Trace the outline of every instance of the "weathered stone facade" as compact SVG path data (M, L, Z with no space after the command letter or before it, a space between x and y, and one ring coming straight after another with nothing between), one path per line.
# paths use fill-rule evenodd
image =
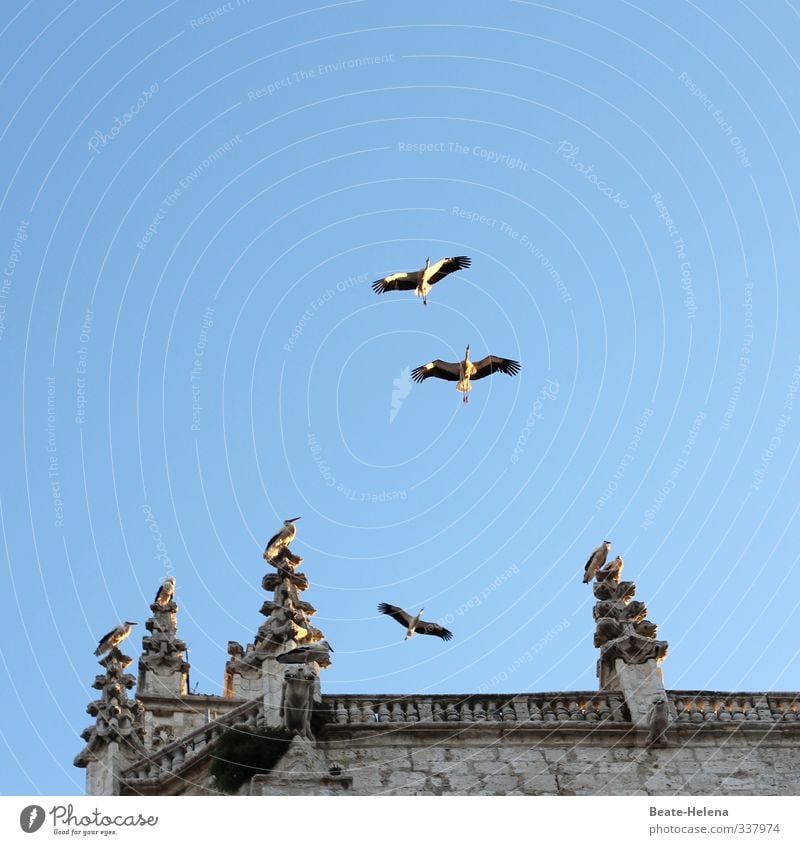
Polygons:
M248 777L237 791L242 795L800 795L800 693L754 693L664 690L660 664L668 650L629 581L621 581L621 558L599 571L594 585L599 691L484 695L367 695L327 696L320 693L320 671L330 660L326 642L308 620L315 608L299 598L309 583L296 569L301 561L284 547L264 558L276 571L265 576L263 586L275 595L261 610L268 617L251 644L229 643L222 697L187 693L188 668L177 632L175 603L153 609L139 667L139 686L135 700L126 697L134 679L122 671L132 661L116 649L100 662L107 672L94 681L104 697L88 706L97 723L83 732L88 745L75 760L86 769L89 794L214 794L218 790L210 772L216 744L227 734L257 735L259 731L285 731L285 753L271 769ZM291 685L299 689L301 704L292 704Z

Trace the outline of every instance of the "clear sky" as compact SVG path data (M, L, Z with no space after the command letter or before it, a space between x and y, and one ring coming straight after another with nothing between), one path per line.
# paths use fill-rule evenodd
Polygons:
M219 694L228 640L251 641L261 621L263 545L284 518L302 515L293 549L304 556L316 621L337 651L322 680L325 693L417 693L596 689L591 590L580 581L587 554L608 536L671 650L663 666L668 689L800 689L797 580L800 389L798 254L800 159L800 13L791 2L449 2L142 2L6 4L0 39L3 175L0 198L0 418L1 792L81 794L85 774L72 766L94 689L96 639L121 619L144 620L162 577L176 576L180 634L190 645L192 687ZM466 406L450 382L409 383L408 369L438 357L457 362L469 342L474 358L492 353L521 361L521 375L477 381ZM451 255L469 255L473 265L435 286L426 309L412 294L374 295L370 281ZM426 636L403 643L401 627L375 610L384 600L446 623L456 636L449 644ZM125 650L139 657L141 628Z

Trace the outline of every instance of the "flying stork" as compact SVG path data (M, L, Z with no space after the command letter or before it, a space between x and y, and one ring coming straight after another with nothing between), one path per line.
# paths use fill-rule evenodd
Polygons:
M474 362L470 361L470 346L467 345L464 360L458 363L451 363L438 359L414 369L411 374L414 381L421 383L425 378L434 377L451 381L457 381L456 389L463 392L463 401L468 402L468 392L472 389L471 380L479 379L498 371L514 377L519 371L521 365L516 361L496 356L489 355L478 361Z
M401 272L394 273L376 281L372 285L373 290L378 294L396 290L415 290L415 295L423 297L423 305L427 305L427 296L433 285L449 274L471 266L471 258L464 256L442 258L434 264L430 265L430 257L426 258L425 267L415 271Z
M377 606L380 613L390 616L407 629L404 640L408 639L415 633L432 635L437 636L446 641L451 639L453 635L451 631L434 622L420 621L424 608L414 617L400 607L382 603Z
M288 546L296 536L297 529L294 523L302 517L296 517L290 519L284 520L283 526L267 543L264 553L265 559L272 559L282 547Z
M159 588L155 596L154 603L163 606L161 607L168 605L172 600L175 589L176 579L172 576L170 576L165 579L163 583Z
M102 637L94 653L97 657L106 652L119 645L124 639L130 635L133 625L139 624L131 621L125 621L114 628Z
M300 646L276 657L277 661L282 664L290 664L316 662L322 664L330 664L330 655L334 650L325 638L324 639L320 641L312 644Z
M604 540L603 543L594 550L589 557L585 566L585 570L583 580L584 583L590 583L593 579L600 568L605 564L611 545L611 540Z

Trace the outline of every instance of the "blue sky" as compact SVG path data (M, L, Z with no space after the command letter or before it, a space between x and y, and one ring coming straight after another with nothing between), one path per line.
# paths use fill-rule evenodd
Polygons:
M592 599L580 576L587 554L608 536L671 649L663 673L670 689L798 689L797 619L800 354L797 289L800 78L800 13L791 3L495 2L293 4L282 11L235 0L227 4L120 2L112 6L12 4L0 34L4 177L0 199L0 377L4 401L0 500L3 692L0 792L57 794L82 793L84 772L72 767L97 666L91 653L98 637L123 617L144 623L156 586L172 572L197 691L219 693L228 640L251 641L260 622L263 544L285 517L302 516L294 549L304 556L316 622L337 649L323 691L390 693L595 689ZM521 374L476 382L467 406L449 382L408 383L408 369L436 358L457 361L469 342L475 358L491 353L520 360ZM426 309L412 294L374 296L369 282L387 273L463 253L473 265L435 286ZM401 628L375 611L382 600L419 610L455 631L451 643L420 637L403 644ZM140 635L126 649L138 658Z

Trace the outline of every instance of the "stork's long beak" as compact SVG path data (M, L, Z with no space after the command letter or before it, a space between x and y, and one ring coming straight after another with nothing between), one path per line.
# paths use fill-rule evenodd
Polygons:
M286 520L289 522L293 522L298 520L302 517L297 516L299 517L297 517L290 519Z

